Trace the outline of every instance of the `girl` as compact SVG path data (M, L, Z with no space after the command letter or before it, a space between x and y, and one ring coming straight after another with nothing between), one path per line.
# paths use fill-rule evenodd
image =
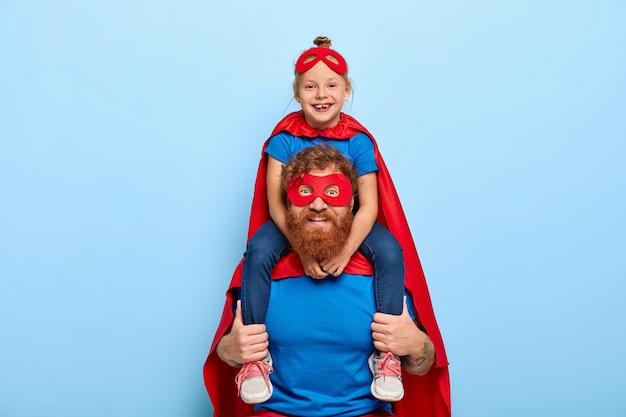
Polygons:
M249 240L243 262L241 292L243 324L264 324L270 294L272 270L279 259L289 251L289 237L286 225L286 205L280 182L281 167L301 149L320 143L328 143L338 148L349 158L358 171L358 200L355 205L354 221L347 242L341 251L328 259L315 259L300 255L305 274L317 279L340 275L357 249L372 263L374 271L377 311L397 315L401 315L404 290L404 266L401 247L391 233L382 225L376 221L379 216L378 161L377 148L369 133L356 120L341 112L344 102L350 97L351 89L346 60L336 51L330 48L331 44L329 38L319 37L314 40L315 47L303 52L295 64L294 97L303 110L286 116L277 126L264 147L267 162L265 171L263 163L258 175L255 198L266 198L270 218L257 229L252 218L250 231L257 230ZM376 351L370 361L373 377L371 389L373 396L384 401L398 401L404 394L400 372L400 359L394 355ZM245 364L237 377L240 395L247 404L265 402L271 395L272 389L268 374L272 372L272 363L269 355L264 360Z

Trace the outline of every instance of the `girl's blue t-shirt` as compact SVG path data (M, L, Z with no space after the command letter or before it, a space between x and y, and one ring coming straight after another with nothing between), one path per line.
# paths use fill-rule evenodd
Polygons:
M294 136L286 132L281 132L270 138L268 145L265 150L266 153L284 164L288 162L293 156L303 149L317 144L324 143L332 145L338 149L350 160L357 170L358 176L362 176L368 173L378 171L375 159L374 149L374 145L371 139L365 133L360 133L348 139L340 140L327 139L321 136L313 138Z

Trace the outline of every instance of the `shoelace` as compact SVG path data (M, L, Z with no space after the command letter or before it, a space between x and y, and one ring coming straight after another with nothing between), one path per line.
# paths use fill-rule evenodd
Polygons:
M254 377L263 376L265 382L269 387L269 376L273 371L273 367L267 362L262 360L258 361L251 362L244 364L242 368L237 375L235 379L237 386L237 391L240 391L241 385L246 379Z
M376 377L385 377L387 376L399 378L401 377L401 365L397 358L390 352L385 352L383 357L377 360L377 373Z

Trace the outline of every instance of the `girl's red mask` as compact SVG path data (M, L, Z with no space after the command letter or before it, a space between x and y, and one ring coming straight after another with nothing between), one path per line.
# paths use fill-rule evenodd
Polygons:
M327 204L337 207L342 207L348 205L351 200L353 191L351 182L349 178L342 174L333 174L322 176L317 176L306 173L301 176L293 178L289 183L287 190L287 196L291 203L300 207L310 204L318 197L322 198Z
M303 73L312 68L317 63L320 61L324 62L329 68L340 75L344 75L347 71L347 64L344 58L336 51L332 49L324 47L316 47L308 50L301 54L296 63L295 69L297 73ZM337 60L337 64L327 57L330 56ZM309 57L314 57L311 61L305 62Z

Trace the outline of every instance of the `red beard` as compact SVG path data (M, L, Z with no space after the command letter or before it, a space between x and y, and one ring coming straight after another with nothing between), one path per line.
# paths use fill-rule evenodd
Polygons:
M300 254L312 257L319 261L322 261L331 257L338 253L343 247L347 239L352 225L353 216L350 211L345 215L338 217L332 212L328 210L318 212L308 209L297 214L288 209L287 213L287 225L291 235L290 243L294 251ZM307 227L308 217L317 215L321 215L327 217L332 223L331 227L324 230L317 228Z

